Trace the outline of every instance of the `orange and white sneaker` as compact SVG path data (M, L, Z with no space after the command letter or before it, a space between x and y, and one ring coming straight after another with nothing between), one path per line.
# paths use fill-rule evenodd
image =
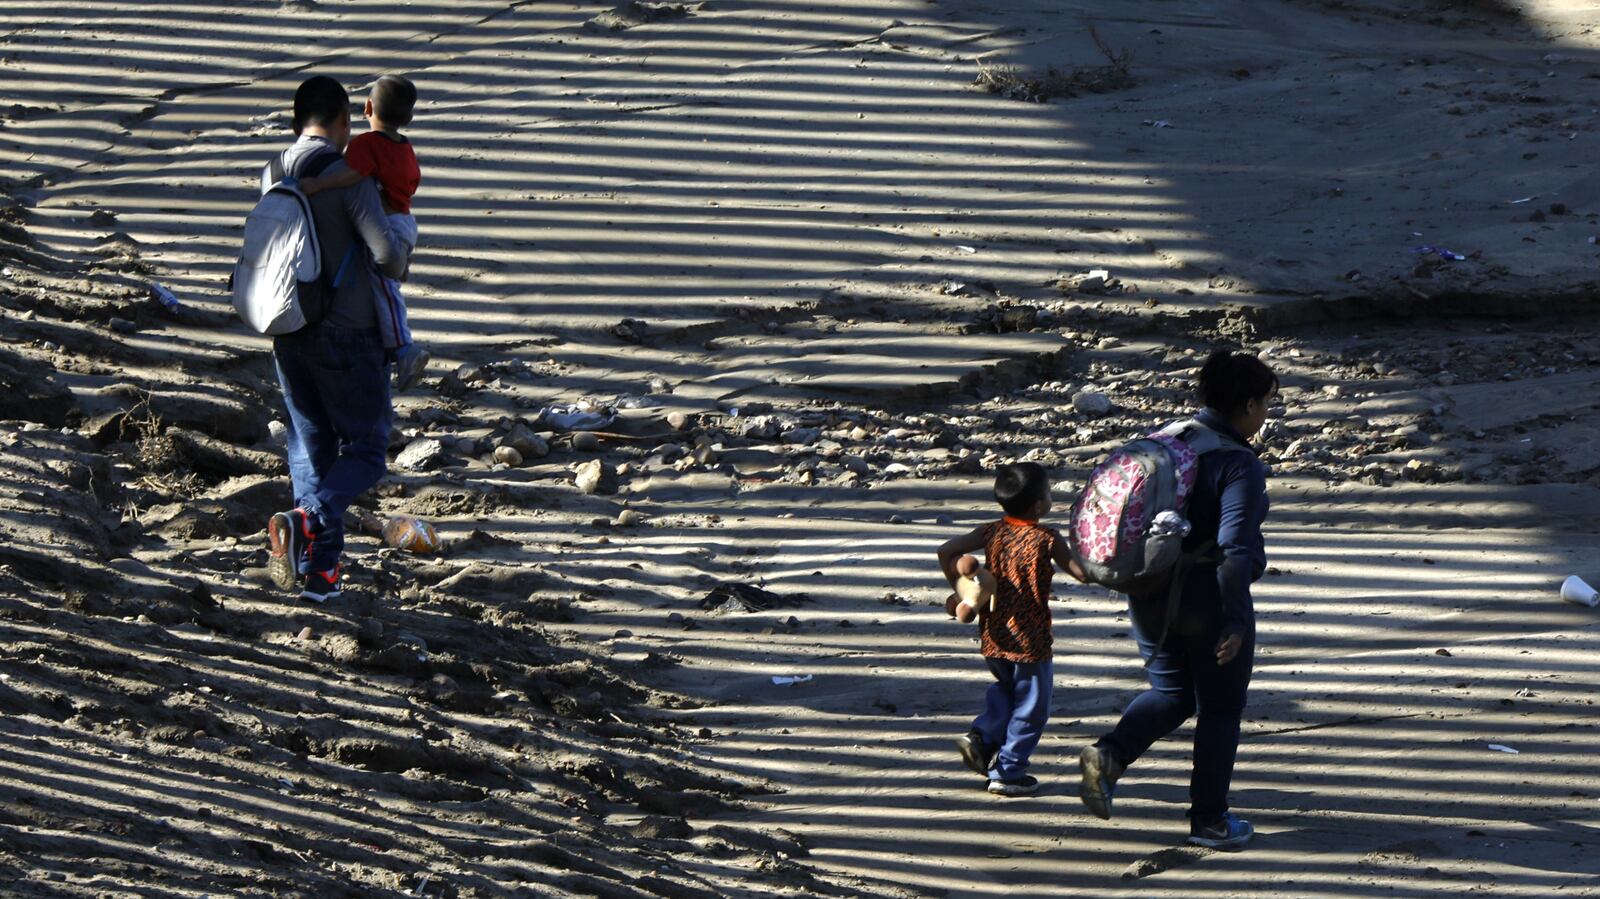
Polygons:
M342 594L340 569L337 565L335 568L322 572L311 572L305 575L300 597L310 602L321 604Z
M301 579L299 567L308 554L313 538L309 516L302 509L296 508L289 511L275 514L269 520L267 531L269 557L267 567L270 578L277 587L287 592L294 592L300 584Z

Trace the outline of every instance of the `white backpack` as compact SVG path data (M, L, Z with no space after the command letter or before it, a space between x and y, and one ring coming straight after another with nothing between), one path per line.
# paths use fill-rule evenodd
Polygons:
M271 183L246 219L242 250L231 279L232 302L241 319L257 333L270 336L295 332L309 323L301 301L302 286L315 291L322 276L322 256L309 199L299 191L293 178L285 178L281 158L269 165L262 181ZM304 166L306 177L313 177L341 158L336 152L320 153Z

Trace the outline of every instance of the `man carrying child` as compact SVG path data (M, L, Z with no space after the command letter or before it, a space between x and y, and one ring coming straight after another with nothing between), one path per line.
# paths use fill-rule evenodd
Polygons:
M393 411L390 398L387 353L378 329L373 279L378 274L399 278L408 266L408 248L392 232L372 181L365 178L348 186L325 190L309 200L326 272L334 273L309 294L302 289L301 301L310 323L300 330L274 337L273 352L288 413L287 453L296 507L273 516L268 523L269 572L278 586L317 603L339 595L345 507L384 476ZM294 127L299 139L269 167L263 181L337 173L345 166L340 154L351 139L350 100L343 86L332 78L317 75L301 84L294 98ZM372 255L373 267L360 263L358 251Z

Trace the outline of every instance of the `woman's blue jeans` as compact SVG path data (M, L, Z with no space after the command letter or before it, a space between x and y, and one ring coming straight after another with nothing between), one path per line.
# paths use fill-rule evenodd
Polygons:
M1195 724L1189 816L1200 827L1214 823L1228 811L1227 797L1237 754L1241 720L1253 667L1254 639L1249 636L1232 662L1219 667L1214 653L1222 635L1216 624L1168 634L1164 647L1156 647L1163 630L1164 603L1135 603L1129 608L1133 635L1145 660L1150 688L1130 702L1114 730L1096 744L1111 751L1124 766L1134 763L1155 741L1173 732L1192 716L1199 715Z

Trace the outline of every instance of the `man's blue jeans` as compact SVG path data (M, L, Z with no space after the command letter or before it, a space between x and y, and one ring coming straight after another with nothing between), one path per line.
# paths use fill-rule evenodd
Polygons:
M1218 666L1214 651L1222 635L1217 624L1170 632L1163 648L1155 646L1162 633L1162 614L1136 604L1129 609L1132 631L1142 657L1148 661L1146 671L1151 687L1130 702L1115 729L1096 744L1113 752L1120 763L1131 766L1154 742L1172 732L1197 713L1190 792L1190 820L1201 826L1211 825L1228 811L1227 795L1233 774L1240 733L1240 724L1253 667L1254 639L1247 639L1237 655L1228 665Z
M1000 747L988 775L995 780L1014 781L1023 776L1048 720L1053 686L1053 662L1049 659L1034 663L1020 663L986 657L985 661L997 681L987 689L985 710L973 723L972 728L979 731L986 747Z
M338 564L344 541L344 512L355 498L376 484L386 473L388 443L393 419L386 354L376 329L350 329L320 323L274 339L274 355L288 414L287 455L297 506L308 513L314 533L308 558L301 563L301 573L330 570Z

